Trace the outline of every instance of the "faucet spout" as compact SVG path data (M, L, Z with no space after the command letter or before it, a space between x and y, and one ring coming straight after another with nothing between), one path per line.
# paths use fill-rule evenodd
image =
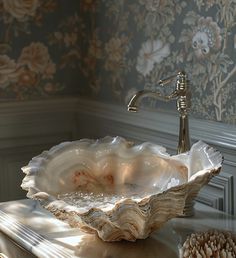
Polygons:
M143 98L148 97L150 97L161 100L162 101L168 101L172 99L175 99L177 96L175 90L172 94L165 96L160 93L161 92L157 92L146 90L141 90L137 92L136 92L131 99L128 104L128 111L133 112L137 112L138 110L139 103L141 102Z

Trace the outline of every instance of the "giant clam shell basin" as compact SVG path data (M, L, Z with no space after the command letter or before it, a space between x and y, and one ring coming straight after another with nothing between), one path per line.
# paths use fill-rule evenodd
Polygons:
M62 143L35 157L22 170L26 174L21 187L27 191L27 197L39 200L43 207L52 213L59 219L68 223L72 227L77 227L81 230L90 233L96 233L103 241L118 241L123 239L133 241L146 238L154 231L162 227L165 222L174 217L183 215L186 207L190 204L200 189L204 185L215 175L219 173L222 163L222 156L219 152L200 141L194 144L189 152L172 156L167 153L165 147L146 142L139 145L135 145L120 137L107 137L98 140L84 139L76 141Z

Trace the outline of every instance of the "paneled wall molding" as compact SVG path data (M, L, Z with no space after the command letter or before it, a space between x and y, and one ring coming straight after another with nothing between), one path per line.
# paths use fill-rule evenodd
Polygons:
M61 98L48 100L34 101L0 103L0 149L2 149L25 145L32 145L38 141L42 141L46 142L58 135L71 133L76 134L75 119L76 106L79 99L67 97L69 98Z
M84 99L80 99L78 102L78 112L98 117L104 118L108 118L112 121L115 121L128 124L142 128L166 133L178 136L179 120L178 113L162 112L155 110L140 109L140 111L136 113L131 113L126 110L126 106L120 106L112 104L98 102ZM235 126L213 121L204 120L192 118L190 113L189 122L191 140L195 141L200 139L207 142L215 145L220 146L231 152L232 150L236 151L236 128Z
M201 191L201 194L198 195L196 199L196 201L200 202L204 204L213 208L215 208L219 210L222 210L223 203L223 199L222 198L218 196L213 193L209 194L209 192L207 192Z
M229 213L233 213L233 207L234 209L233 200L233 195L232 197L233 189L233 176L228 173L221 172L219 175L213 178L212 179L209 183L209 186L221 192L222 192L223 200L223 205L222 210L226 211Z
M47 113L52 111L56 111L57 112L61 110L62 111L75 111L75 108L78 101L79 101L78 98L72 97L65 97L61 98L57 97L59 98L53 98L41 100L27 101L2 102L0 104L0 116L5 116L17 114L30 113Z
M212 179L206 187L204 187L196 199L201 202L207 204L207 203L211 203L210 207L211 206L220 210L233 214L234 210L233 195L233 176L228 173L222 172L221 173L213 178Z

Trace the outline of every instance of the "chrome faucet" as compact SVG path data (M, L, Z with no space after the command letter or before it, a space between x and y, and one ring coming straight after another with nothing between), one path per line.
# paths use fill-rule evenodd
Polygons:
M182 71L177 73L177 75L174 75L167 78L159 81L159 85L164 86L172 81L176 78L175 90L169 95L163 95L157 91L157 92L146 90L142 90L133 95L128 105L128 111L137 112L138 110L138 106L142 99L146 97L152 97L164 101L176 100L177 109L180 115L179 132L179 139L177 151L178 154L188 151L190 148L189 127L188 120L188 113L190 109L190 102L191 96L190 91L188 87L188 81L186 73Z

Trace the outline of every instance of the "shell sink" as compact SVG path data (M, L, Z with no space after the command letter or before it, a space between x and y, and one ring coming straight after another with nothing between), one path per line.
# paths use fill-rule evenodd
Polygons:
M96 233L103 241L119 241L123 239L133 241L146 238L154 231L162 227L165 222L174 217L186 215L192 206L193 200L201 188L215 175L219 173L222 165L222 157L221 153L201 141L194 144L189 152L172 156L167 153L164 147L146 142L136 145L120 137L107 137L98 140L86 139L62 143L35 157L22 169L25 174L21 187L27 191L27 197L39 200L42 206L53 214L59 219L67 222L70 226L88 233Z

